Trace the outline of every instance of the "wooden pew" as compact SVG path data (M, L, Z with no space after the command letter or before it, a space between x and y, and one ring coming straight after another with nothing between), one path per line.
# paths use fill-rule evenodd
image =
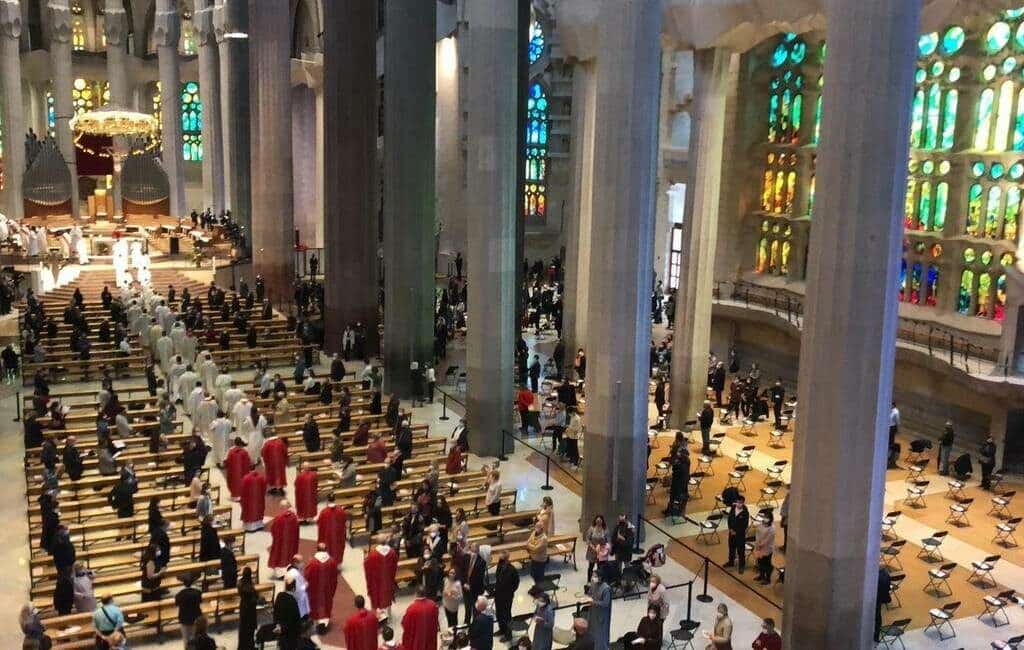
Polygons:
M547 545L549 556L561 557L566 564L571 561L575 570L577 568L575 554L578 536L574 534L557 534L548 537ZM526 566L529 561L529 555L526 550L526 539L492 545L489 569L497 565L499 551L508 551L510 563ZM397 583L409 584L415 580L415 572L418 565L422 560L418 558L399 559L395 579ZM446 553L445 562L449 558Z

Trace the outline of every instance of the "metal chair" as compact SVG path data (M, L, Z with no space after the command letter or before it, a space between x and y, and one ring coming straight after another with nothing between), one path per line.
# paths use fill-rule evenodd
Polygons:
M946 494L945 493L946 498L951 498L955 500L960 500L966 498L964 491L965 485L964 481L954 480L950 480L948 483L948 488Z
M696 537L697 540L709 545L713 543L720 543L720 537L718 530L724 515L720 513L716 513L709 516L704 520L699 523L700 531Z
M996 525L996 534L992 541L1007 548L1014 548L1018 546L1017 542L1013 534L1022 520L1022 517L1014 517Z
M1013 601L1015 591L1011 589L1001 592L996 595L990 595L984 596L982 600L985 610L976 617L981 620L983 616L989 615L994 628L1009 624L1009 620L1008 615L1004 608ZM1000 623L996 616L1001 613L1004 618L1004 622Z
M923 589L924 593L933 592L935 596L942 598L952 595L952 589L949 584L948 580L957 566L956 562L943 564L941 567L931 569L927 572L929 582Z
M908 618L897 620L887 625L883 625L880 629L879 634L879 642L885 645L886 648L892 648L894 643L898 642L901 648L907 648L901 638L912 620Z
M973 498L968 498L957 501L957 503L950 504L949 509L949 514L945 522L959 527L965 527L971 525L966 515L969 509L974 500Z
M882 519L882 525L881 534L884 539L895 538L897 537L894 531L894 528L901 515L901 511L890 511Z
M1008 509L1016 491L1007 491L1000 495L994 496L991 499L992 506L989 511L988 514L1005 519L1012 516Z
M955 629L951 623L962 602L956 601L945 604L940 608L928 610L932 620L924 629L925 634L930 629L935 629L939 636L939 640L943 641L956 636ZM950 635L946 637L943 633L943 627L948 627L950 631Z
M990 555L979 561L971 561L972 571L966 582L973 583L976 579L981 587L986 588L989 586L996 587L997 583L991 573L994 567L995 563L999 561L1001 557L1000 555Z
M890 576L890 601L887 605L888 609L900 608L902 607L902 603L898 595L898 593L903 581L906 579L906 575L902 573L898 573Z
M948 531L938 531L921 541L921 548L916 557L929 561L941 562L944 560L940 548L944 540L948 535Z
M900 572L904 570L899 558L901 552L906 543L906 540L899 539L882 548L880 552L882 557L883 564L889 569L899 568Z
M924 498L926 489L930 482L926 480L921 480L907 487L907 496L904 501L904 505L915 508L925 508Z
M789 460L778 460L766 469L766 482L777 480L781 480L785 469L789 465Z
M734 467L741 465L748 465L752 455L756 448L756 445L745 445L736 453L736 457L734 463Z

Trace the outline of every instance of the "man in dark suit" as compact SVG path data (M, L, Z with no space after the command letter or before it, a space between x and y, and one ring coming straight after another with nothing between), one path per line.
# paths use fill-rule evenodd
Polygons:
M499 557L495 575L494 596L496 615L500 636L505 642L510 642L512 638L511 623L512 616L511 611L515 593L519 585L518 571L512 566L508 559L508 552L503 550L499 553Z
M299 611L298 602L295 595L295 580L288 575L285 579L285 590L279 593L275 599L273 611L273 620L279 630L279 637L278 642L281 650L297 650L301 631L301 624L302 618Z
M476 600L484 593L484 584L487 568L486 564L479 554L478 545L474 542L469 545L469 552L467 560L466 578L463 585L465 609L465 623L468 624L472 622L474 616Z
M470 626L468 631L470 646L473 650L492 650L493 646L493 630L494 620L487 611L487 607L488 603L486 597L480 596L474 599L474 608L476 613Z
M728 515L729 554L728 561L724 566L731 567L738 564L738 570L741 575L745 569L745 547L746 535L749 524L749 512L746 506L744 497L740 494L730 509Z
M891 602L891 578L888 570L884 567L880 567L878 575L877 592L875 611L874 640L877 644L879 641L882 624L882 617L881 613L883 605Z

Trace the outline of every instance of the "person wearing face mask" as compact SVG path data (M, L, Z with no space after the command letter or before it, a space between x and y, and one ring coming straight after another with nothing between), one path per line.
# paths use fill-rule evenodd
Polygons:
M532 641L532 650L551 650L553 641L554 616L555 612L547 593L533 588L530 592L535 595L534 630Z
M438 597L442 590L443 586L444 573L442 568L429 550L424 550L422 556L422 562L417 572L417 582L423 591L425 597L431 600L437 601Z
M594 650L608 650L610 642L611 602L611 587L604 581L603 570L597 570L594 574L589 585L588 592L591 602L588 617L588 627L593 638L593 644Z
M720 603L717 608L716 618L712 631L704 631L703 635L709 641L708 650L733 650L731 642L731 638L733 627L732 621L728 614L728 608L726 604Z
M652 573L649 584L648 601L648 607L653 608L657 611L660 622L663 623L669 615L670 607L667 597L667 590L662 581L659 575Z
M646 613L639 623L636 630L636 639L633 643L642 642L642 650L660 650L662 644L663 630L663 626L658 607L654 605L649 605Z
M775 628L775 621L771 618L765 618L762 623L761 632L752 644L752 650L781 650L782 646L782 641L781 637Z
M445 578L442 595L442 603L448 627L455 628L458 624L458 613L463 601L463 591L462 584L455 569L450 567Z

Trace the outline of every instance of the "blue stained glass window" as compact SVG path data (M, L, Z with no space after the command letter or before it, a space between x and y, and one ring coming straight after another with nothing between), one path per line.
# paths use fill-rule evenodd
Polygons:
M540 83L532 83L529 88L527 103L527 121L526 125L525 158L524 216L528 218L533 217L543 218L546 213L546 170L547 148L549 130L548 101L545 90Z
M202 161L202 105L200 97L200 89L198 83L193 81L188 81L183 84L181 95L181 114L183 159L187 161Z
M539 22L535 20L531 23L529 36L528 59L530 64L535 63L543 54L545 46L545 38L542 27Z

